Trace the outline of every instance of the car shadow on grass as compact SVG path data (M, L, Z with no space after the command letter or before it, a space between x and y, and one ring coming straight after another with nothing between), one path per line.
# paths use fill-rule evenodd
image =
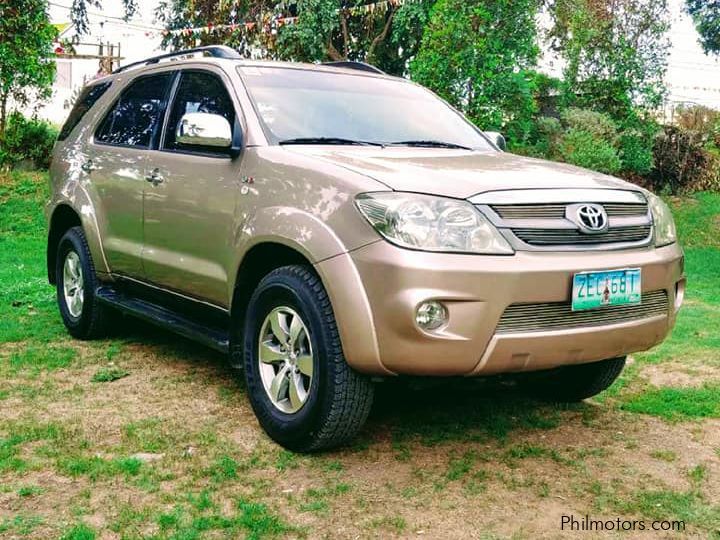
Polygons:
M117 314L114 325L111 331L110 339L119 341L125 346L139 346L151 351L164 361L184 364L191 368L204 367L217 370L219 374L225 376L239 372L232 368L226 355L194 341L131 316ZM241 388L244 392L244 382Z
M551 404L535 401L523 391L522 379L509 376L480 378L412 379L401 378L378 384L375 403L362 438L366 441L383 433L390 433L394 444L414 440L426 445L455 441L472 441L505 440L514 430L553 429L561 423L563 412L570 410L593 415L593 407L586 404Z
M595 407L585 404L548 404L533 399L524 392L522 378L510 376L494 376L474 378L427 378L407 377L389 378L377 384L374 404L366 425L351 447L358 449L365 448L390 436L394 444L412 440L431 445L447 441L471 441L504 440L516 429L552 429L560 425L562 413L570 410L593 416ZM189 340L130 317L123 317L116 326L113 337L128 345L139 345L150 348L162 361L183 364L191 370L202 368L210 379L219 386L230 386L239 394L245 394L245 383L241 371L233 368L225 355Z

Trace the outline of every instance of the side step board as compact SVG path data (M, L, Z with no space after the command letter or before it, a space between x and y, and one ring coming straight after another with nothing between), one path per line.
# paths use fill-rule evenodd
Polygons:
M110 287L102 286L97 289L96 294L99 301L122 312L151 323L226 354L230 352L228 331L213 327L204 325L165 308L144 300L126 295Z

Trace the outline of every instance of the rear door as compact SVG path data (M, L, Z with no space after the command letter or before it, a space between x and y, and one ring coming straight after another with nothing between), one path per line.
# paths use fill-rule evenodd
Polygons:
M223 116L234 129L239 129L238 114L240 110L225 74L220 69L209 67L183 70L176 85L159 149L148 154L147 169L156 175L158 181L147 185L145 198L143 263L146 279L152 283L221 305L227 304L228 279L227 270L233 257L231 241L239 202L239 187L243 156L233 159L226 149L200 148L178 143L175 139L178 124L184 114L196 112L212 113Z
M168 71L160 73L139 77L126 86L98 124L93 137L86 150L87 159L82 168L90 178L96 190L101 208L96 209L107 262L112 272L138 277L142 277L143 213L143 203L144 191L147 185L145 166L148 153L157 144L171 84L177 72Z

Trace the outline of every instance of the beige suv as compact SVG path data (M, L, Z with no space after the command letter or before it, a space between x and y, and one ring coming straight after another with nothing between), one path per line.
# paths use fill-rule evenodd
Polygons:
M428 90L360 63L310 65L242 60L231 48L211 47L157 57L122 69L85 87L62 130L52 161L52 194L49 202L48 271L65 325L74 337L88 339L102 335L114 310L131 314L227 353L235 366L244 368L249 398L263 428L276 442L299 452L336 446L352 437L366 420L373 398L373 380L397 375L470 376L517 372L539 372L532 387L536 394L556 400L580 400L606 389L620 373L627 354L659 344L672 328L684 294L683 256L669 209L658 197L632 184L579 168L504 153L500 135L483 133Z

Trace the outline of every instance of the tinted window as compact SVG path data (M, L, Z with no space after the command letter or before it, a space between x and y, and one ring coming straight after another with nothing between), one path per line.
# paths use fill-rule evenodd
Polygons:
M312 70L245 66L238 68L244 80L262 121L272 137L279 141L296 138L314 138L323 137L353 139L390 144L405 141L441 141L483 150L492 150L491 146L469 122L430 92L411 83L400 80L353 74L333 73Z
M187 113L198 112L212 113L223 116L233 126L235 118L235 111L231 100L225 86L219 77L206 72L184 72L182 76L172 107L166 131L164 148L172 150L200 150L204 152L226 153L226 151L216 148L199 148L194 145L183 145L175 141L177 127L183 115Z
M139 147L149 147L153 136L158 127L164 113L167 88L173 76L173 72L139 78L127 88L100 125L95 137L96 141L103 143Z
M84 116L108 89L111 85L111 81L104 83L85 87L77 99L68 117L59 134L58 139L63 140L67 138L74 128L81 120Z

